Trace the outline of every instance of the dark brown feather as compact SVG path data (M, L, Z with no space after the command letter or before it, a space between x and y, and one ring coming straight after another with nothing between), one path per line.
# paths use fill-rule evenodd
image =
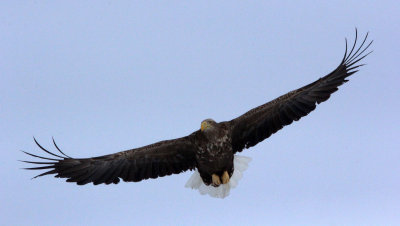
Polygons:
M117 183L122 179L125 181L139 181L150 178L155 178L168 175L175 174L194 169L196 165L195 155L196 147L192 142L194 134L182 138L171 140L163 141L150 145L113 154L90 158L82 158L78 159L72 158L63 153L54 142L55 147L63 156L52 153L44 148L35 140L40 149L51 155L60 159L48 158L24 152L31 156L52 161L41 162L25 161L23 162L34 164L39 164L43 166L38 167L26 168L32 170L50 169L50 170L35 177L51 174L55 174L56 177L67 178L67 182L74 182L80 185L91 183L96 185L102 183L106 184Z
M327 75L310 84L281 96L265 104L251 110L243 115L228 122L223 122L229 124L231 128L233 150L234 153L242 151L244 148L248 148L253 146L267 138L285 126L307 115L316 108L316 105L327 100L343 83L347 82L346 78L358 71L353 70L363 65L353 66L372 52L364 53L372 43L372 41L365 46L368 35L368 32L360 46L356 50L357 38L357 29L356 31L356 37L352 48L348 54L347 41L346 39L346 50L343 59L337 68Z

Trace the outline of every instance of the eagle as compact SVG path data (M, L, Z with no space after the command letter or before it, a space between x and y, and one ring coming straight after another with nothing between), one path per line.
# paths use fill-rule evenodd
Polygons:
M91 183L95 185L102 184L118 184L121 179L126 182L137 182L151 178L156 178L174 174L178 174L190 170L196 171L188 181L186 187L199 190L201 194L208 194L213 197L225 198L229 193L230 189L235 187L242 176L243 171L247 168L250 158L243 156L238 156L237 153L254 146L272 135L285 126L307 115L316 108L317 104L328 100L332 93L338 90L339 86L348 81L348 77L357 72L359 67L365 65L358 63L373 51L365 52L371 45L373 41L367 41L368 35L367 32L361 44L357 45L358 34L356 29L355 40L350 50L347 40L345 38L345 54L338 67L330 73L307 85L292 91L253 109L240 116L229 121L217 122L212 119L206 119L201 122L200 129L186 136L180 138L162 141L145 146L98 157L84 158L73 158L65 154L57 145L53 138L53 144L59 153L50 152L39 144L34 137L34 141L40 149L50 155L46 157L22 151L28 155L42 160L40 161L21 161L30 164L35 164L35 167L23 168L30 170L47 170L33 178L54 174L58 178L67 178L66 182L73 182L79 185Z

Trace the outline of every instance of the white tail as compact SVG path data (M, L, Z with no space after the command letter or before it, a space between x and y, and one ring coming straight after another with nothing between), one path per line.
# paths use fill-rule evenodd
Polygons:
M242 177L244 171L248 168L248 164L251 160L250 157L234 155L234 171L230 180L228 184L222 184L218 187L208 186L204 184L197 169L189 179L186 184L185 187L194 189L198 189L201 195L207 194L213 197L220 198L224 198L228 196L231 188L235 188L237 186L238 182Z

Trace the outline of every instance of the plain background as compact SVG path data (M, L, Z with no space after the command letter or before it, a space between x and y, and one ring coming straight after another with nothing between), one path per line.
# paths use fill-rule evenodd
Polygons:
M399 113L400 4L396 1L345 1L67 1L0 1L0 140L2 156L0 160L0 223L6 225L230 225L395 225L400 223L400 176ZM225 200L214 199L183 187L191 172L138 183L122 183L118 185L78 186L49 176L31 181L36 172L20 170L29 166L16 160L33 160L18 150L44 154L33 143L32 135L52 151L51 136L55 138L62 150L73 157L89 157L107 154L186 135L199 128L203 119L212 118L218 121L229 120L284 93L309 83L328 73L338 65L344 53L344 39L354 40L356 26L362 36L369 30L375 52L363 61L368 64L326 102L305 118L287 127L255 147L241 154L254 158L238 186Z

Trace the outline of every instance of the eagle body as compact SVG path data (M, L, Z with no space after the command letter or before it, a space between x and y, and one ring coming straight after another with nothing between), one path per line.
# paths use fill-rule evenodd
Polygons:
M195 171L186 184L189 188L198 189L201 194L208 194L214 197L225 198L229 193L230 189L236 186L250 160L248 157L238 156L238 153L257 144L291 123L299 120L314 110L317 105L329 99L332 94L337 91L339 86L347 82L347 78L357 72L359 67L363 65L358 63L372 52L365 52L373 42L367 42L368 32L357 48L357 31L356 29L355 41L350 49L346 43L345 53L339 65L330 73L307 85L303 86L255 108L238 117L231 120L218 123L211 119L204 120L201 124L200 129L187 136L175 139L162 141L149 145L103 156L87 158L72 158L64 153L53 140L53 144L59 153L53 153L44 148L34 139L39 148L51 156L46 157L24 152L29 155L44 161L22 161L26 163L35 164L37 167L25 168L31 170L47 170L34 178L53 174L59 178L66 178L68 182L73 182L79 185L91 183L95 185L102 184L117 184L122 180L126 182L137 182L145 179L162 177L173 174L177 174L190 170Z
M212 175L214 174L218 176L218 177L222 177L225 170L231 178L234 169L233 158L234 154L233 153L231 138L231 134L229 134L229 130L226 124L221 123L219 124L212 119L208 119L204 120L202 124L205 123L211 124L209 129L203 130L201 134L205 140L198 142L198 150L196 153L197 168L203 181L207 185L212 184Z

